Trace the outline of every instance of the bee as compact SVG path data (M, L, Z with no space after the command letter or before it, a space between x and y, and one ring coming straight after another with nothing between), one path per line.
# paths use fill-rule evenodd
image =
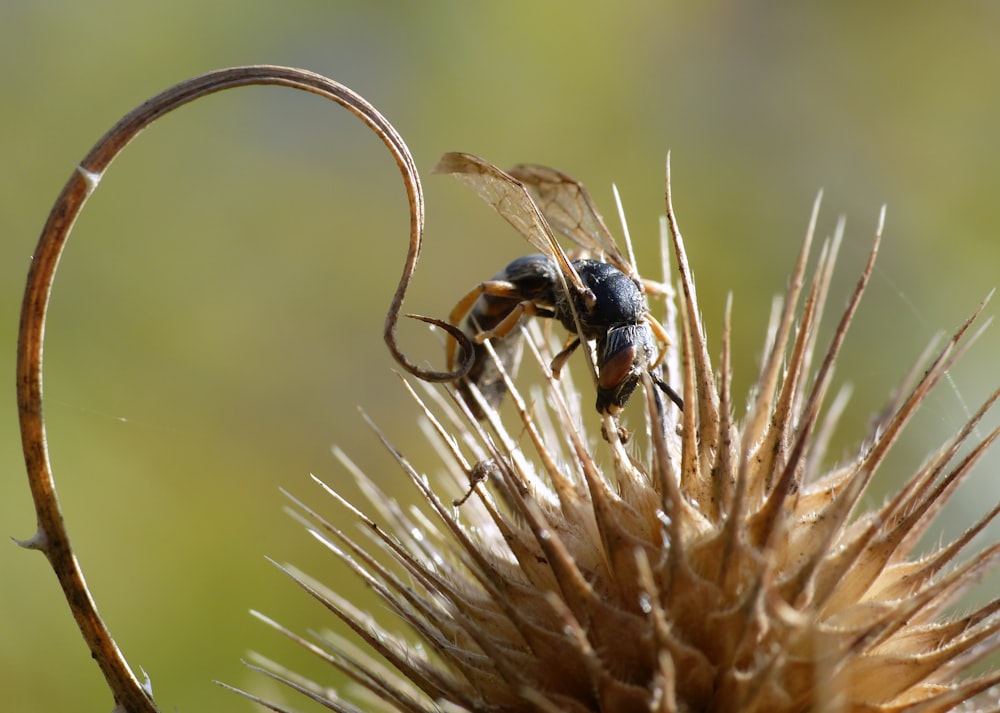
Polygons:
M477 386L488 406L495 407L506 391L499 369L482 344L489 338L504 369L509 370L519 357L522 342L514 329L525 316L555 319L570 333L561 350L551 361L551 370L556 378L569 357L584 342L596 342L596 410L603 415L617 416L627 403L644 373L682 410L682 398L658 375L669 340L664 328L648 312L642 282L629 261L621 253L583 186L567 175L546 167L525 165L506 172L477 157L461 153L447 153L438 164L434 172L453 174L477 193L541 253L517 258L491 279L478 284L457 303L449 318L453 326L465 318L464 331L475 343L472 367L459 384L459 391L478 419L484 416L470 393L470 383ZM570 260L555 238L553 228L568 237L593 257ZM449 368L454 368L457 343L450 339L447 354ZM657 356L655 339L664 345Z

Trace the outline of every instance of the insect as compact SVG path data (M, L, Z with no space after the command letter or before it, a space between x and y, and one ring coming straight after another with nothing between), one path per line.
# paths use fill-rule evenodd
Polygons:
M642 283L628 260L622 255L583 186L565 174L541 166L520 166L507 173L473 155L458 153L444 154L434 172L450 173L471 187L540 252L513 260L492 279L478 284L457 303L449 319L455 325L465 316L465 330L476 344L472 367L458 387L477 418L484 416L470 395L469 384L476 384L488 406L498 405L506 390L497 366L481 344L493 338L494 350L506 370L516 362L522 344L514 328L525 315L558 320L570 334L550 366L556 378L569 356L584 342L596 341L597 387L596 409L599 413L617 416L634 391L644 372L682 410L684 405L679 395L658 375L669 340L663 327L650 315L645 302ZM595 257L570 260L555 238L554 228ZM453 367L457 345L449 339L448 364ZM655 338L665 345L657 357Z

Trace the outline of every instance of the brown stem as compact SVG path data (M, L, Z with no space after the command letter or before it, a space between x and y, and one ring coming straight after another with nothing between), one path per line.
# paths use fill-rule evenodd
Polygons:
M400 311L419 256L424 222L424 201L419 177L411 153L393 126L364 98L333 80L305 70L274 66L246 66L214 71L179 83L150 99L126 115L96 143L67 182L50 213L34 253L22 304L17 359L17 391L23 449L37 517L37 534L18 544L44 552L57 576L71 610L115 697L116 711L147 712L157 711L149 689L138 681L98 613L72 549L59 505L47 450L42 405L42 359L45 319L56 267L75 220L111 162L131 140L160 117L192 101L221 90L250 85L276 85L312 92L338 103L363 121L384 143L397 163L406 187L410 212L409 245L403 271L384 323L384 338L393 356L408 372L429 381L447 381L461 377L471 366L473 351L468 338L457 328L442 321L422 318L447 330L463 347L466 359L456 372L432 372L411 363L397 346L395 332Z

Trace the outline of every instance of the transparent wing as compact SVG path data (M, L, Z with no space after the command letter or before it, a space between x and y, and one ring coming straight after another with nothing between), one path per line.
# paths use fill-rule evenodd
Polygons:
M518 165L508 173L524 185L550 226L592 254L594 258L609 262L626 274L632 276L634 271L629 261L620 250L588 193L582 184L566 174L551 168L537 165Z
M522 182L481 158L466 153L445 153L434 168L434 172L451 174L470 187L487 202L533 246L553 259L573 289L583 292L588 292L555 237L549 224L530 193Z

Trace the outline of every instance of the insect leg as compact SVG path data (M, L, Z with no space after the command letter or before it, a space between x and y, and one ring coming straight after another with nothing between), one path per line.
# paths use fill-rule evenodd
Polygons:
M682 397L660 377L650 372L650 377L653 381L681 411L683 411L684 405Z
M534 316L539 313L539 310L533 302L525 300L518 303L496 326L491 329L482 331L476 334L473 338L476 343L482 343L488 339L501 338L507 336L518 324L522 316L526 315L530 316Z
M666 355L668 349L671 343L670 338L664 327L657 319L647 312L645 315L645 320L659 342L664 345L650 367L652 369L659 367Z
M640 278L640 282L643 290L648 296L660 297L666 295L670 292L670 287L667 283L647 278Z
M561 373L562 368L569 357L580 345L580 340L578 335L571 335L564 344L563 349L555 356L550 364L550 369L554 378L558 379Z
M478 299L483 295L488 295L519 300L522 296L517 286L508 281L500 280L491 280L481 283L471 290L455 305L449 316L449 321L453 324L458 324L463 317L470 312ZM447 344L446 353L448 368L453 370L458 344L458 340L449 337ZM507 329L506 334L511 329Z

